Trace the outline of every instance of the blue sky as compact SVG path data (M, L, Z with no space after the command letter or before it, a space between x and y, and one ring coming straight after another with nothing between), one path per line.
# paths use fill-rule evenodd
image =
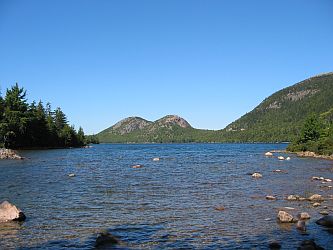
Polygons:
M140 116L149 120L154 120L168 114L177 114L188 120L195 128L220 129L251 110L265 98L276 91L316 74L333 71L333 0L281 0L277 1L257 0L215 0L104 0L91 1L79 0L20 0L0 0L0 84L2 93L16 82L27 89L29 101L37 100L50 101L53 108L60 106L67 115L70 123L84 128L87 133L96 133L127 116Z

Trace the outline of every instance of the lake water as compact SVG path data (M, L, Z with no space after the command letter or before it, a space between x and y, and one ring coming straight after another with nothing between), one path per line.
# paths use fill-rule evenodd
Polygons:
M0 224L0 249L92 249L98 232L105 228L121 240L121 244L117 248L124 249L267 249L270 242L277 241L281 244L283 249L295 249L304 239L315 239L317 243L326 249L333 249L333 235L314 223L322 216L318 213L326 206L328 212L332 213L333 203L331 198L315 209L308 201L293 202L283 199L289 194L308 196L313 193L319 193L329 198L333 191L320 182L311 180L311 176L322 176L333 179L333 161L291 157L291 161L282 161L264 156L264 152L275 149L285 149L286 144L156 144L130 145L100 144L87 149L69 149L19 152L28 159L22 161L4 160L0 162L0 201L9 200L23 210L27 217L24 223L10 223ZM295 207L294 213L305 211L313 217L307 222L307 234L303 234L296 230L295 225L284 225L277 223L276 217L279 207ZM257 171L263 174L263 179L254 179L249 174ZM265 195L277 195L278 201L267 201ZM135 169L131 168L136 164L143 164L143 168ZM287 170L287 173L274 173L275 169ZM225 206L225 211L215 210L220 206ZM161 161L152 161L154 157L159 157ZM69 173L75 173L76 177L68 177Z

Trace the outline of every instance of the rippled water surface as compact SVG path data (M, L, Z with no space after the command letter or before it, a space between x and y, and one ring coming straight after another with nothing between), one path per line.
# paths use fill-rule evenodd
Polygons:
M322 176L333 179L333 162L324 160L297 158L291 155L291 161L282 161L264 156L264 152L274 149L284 149L286 144L168 144L124 145L102 144L86 149L75 149L32 151L19 152L28 159L21 161L4 160L0 162L0 201L9 200L23 210L27 217L25 223L6 223L0 225L0 249L60 249L64 248L77 249L92 249L98 232L102 229L106 229L119 238L122 243L117 247L125 249L266 249L271 241L279 241L283 249L296 248L303 239L315 239L318 244L327 249L333 249L333 235L313 222L321 217L319 212L325 210L331 213L333 206L330 196L333 192L319 181L311 181L311 176ZM282 225L276 222L277 209L288 206L295 208L294 213L306 210L312 217L308 223L307 235L297 231L294 225ZM289 194L308 196L314 193L323 194L327 199L320 208L313 208L309 202L291 202L283 199ZM249 174L257 171L263 174L263 178L255 180ZM278 201L267 201L265 195L277 195ZM274 173L275 169L287 170L287 173ZM133 169L134 164L142 164L143 168ZM214 208L220 206L226 207L222 212ZM153 157L159 157L161 161L153 161ZM75 173L76 177L69 177L68 173Z

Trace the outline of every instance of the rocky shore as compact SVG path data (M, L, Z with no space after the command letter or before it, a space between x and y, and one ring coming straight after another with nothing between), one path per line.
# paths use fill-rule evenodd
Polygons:
M20 160L24 159L24 158L17 154L17 152L13 150L4 148L0 148L0 159L11 159Z
M333 160L333 155L321 155L317 154L314 152L309 151L305 151L303 152L287 152L289 153L293 153L300 157L309 157L322 159Z
M299 157L308 157L322 159L333 160L333 155L321 155L311 151L305 151L295 152L284 150L273 150L269 152L272 153L285 153L297 155Z

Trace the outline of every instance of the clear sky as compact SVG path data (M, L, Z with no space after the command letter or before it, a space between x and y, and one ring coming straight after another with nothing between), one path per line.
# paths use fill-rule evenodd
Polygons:
M29 101L41 99L45 102L51 102L53 108L60 106L67 115L71 124L83 127L86 133L97 133L123 118L130 116L140 116L149 120L155 120L167 114L177 114L185 118L196 128L220 129L251 110L265 98L276 91L316 74L333 71L333 0L281 0L277 1L259 0L91 0L0 0L0 84L2 93L16 81L27 90Z

